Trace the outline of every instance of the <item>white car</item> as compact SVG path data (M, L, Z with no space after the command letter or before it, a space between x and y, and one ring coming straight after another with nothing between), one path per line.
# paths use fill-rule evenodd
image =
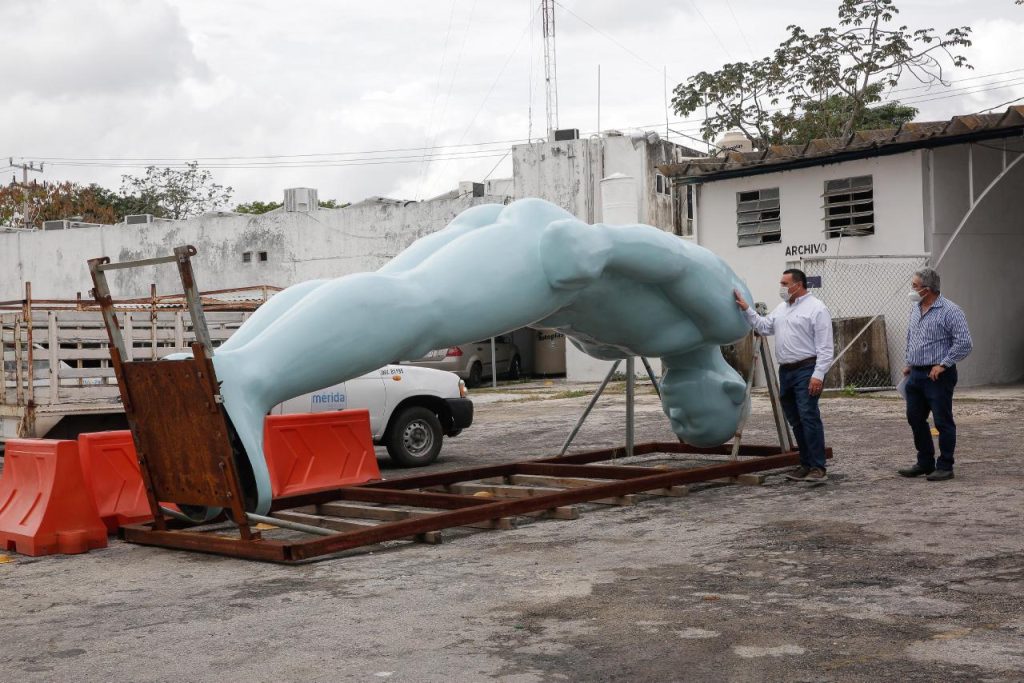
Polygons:
M466 396L465 384L455 373L411 366L389 365L349 381L287 400L274 408L271 414L313 413L352 408L369 409L372 435L375 444L384 445L393 461L400 466L413 467L428 465L436 460L441 449L444 436L456 436L473 422L473 404Z

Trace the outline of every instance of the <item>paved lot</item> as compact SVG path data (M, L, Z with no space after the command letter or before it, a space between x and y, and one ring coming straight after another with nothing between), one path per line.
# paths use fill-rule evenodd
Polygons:
M411 545L298 567L268 565L112 543L111 548L77 557L21 558L0 566L0 679L16 681L511 681L1024 681L1024 481L1020 461L1024 435L1024 390L981 391L956 404L961 440L955 481L939 484L898 478L893 469L911 462L909 431L893 398L830 398L823 403L827 434L836 454L828 485L809 489L774 476L762 487L723 486L696 491L686 498L653 499L632 507L589 508L577 521L531 523L510 531L455 534L442 546ZM554 454L586 401L579 386L537 384L477 394L477 425L447 443L440 469ZM579 436L578 448L622 445L623 396L607 396ZM644 392L638 404L638 442L673 438L654 396ZM748 442L771 443L770 418L765 398L756 397ZM402 474L382 462L387 477Z

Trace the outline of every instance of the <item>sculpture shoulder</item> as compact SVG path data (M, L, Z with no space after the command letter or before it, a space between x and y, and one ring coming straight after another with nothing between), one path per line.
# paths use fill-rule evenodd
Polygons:
M582 289L601 276L607 263L614 244L605 231L572 218L551 222L543 229L538 246L543 269L551 287L555 289Z

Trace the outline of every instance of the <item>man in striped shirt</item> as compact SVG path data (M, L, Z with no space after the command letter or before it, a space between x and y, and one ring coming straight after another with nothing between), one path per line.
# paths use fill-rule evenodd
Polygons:
M952 412L952 398L957 379L957 363L967 357L973 348L965 316L961 308L940 294L940 277L933 269L926 268L914 273L910 298L916 302L911 311L907 340L905 376L906 409L907 419L911 427L917 452L917 463L912 467L898 470L899 474L906 477L926 476L928 481L952 480L956 439L956 428ZM939 457L937 461L928 418L930 412L939 435Z

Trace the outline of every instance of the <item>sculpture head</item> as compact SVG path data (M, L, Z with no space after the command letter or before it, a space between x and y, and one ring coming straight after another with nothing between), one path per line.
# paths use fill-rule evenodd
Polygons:
M739 425L749 412L750 406L746 396L746 386L740 377L722 358L718 348L713 348L719 362L702 367L684 366L667 368L661 384L663 410L669 418L673 432L688 444L700 447L710 447L722 444L733 438Z

